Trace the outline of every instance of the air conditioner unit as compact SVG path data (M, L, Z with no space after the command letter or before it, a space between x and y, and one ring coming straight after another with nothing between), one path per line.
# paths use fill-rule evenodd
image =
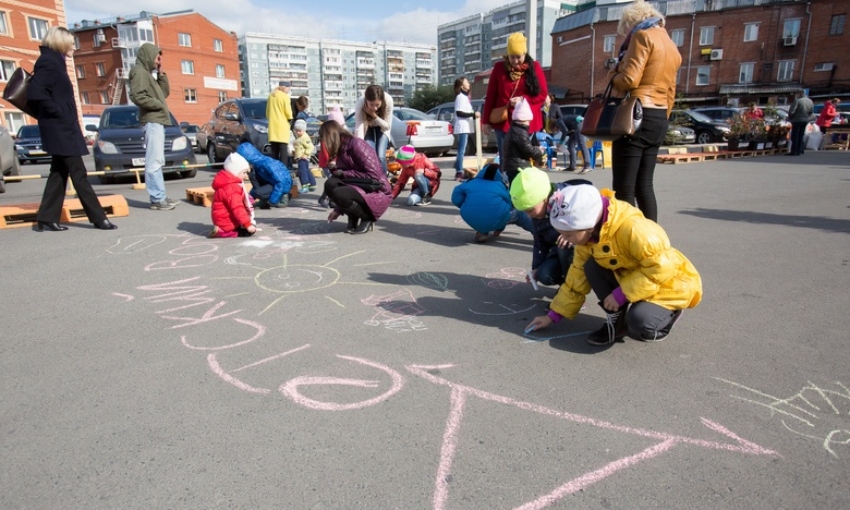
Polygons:
M797 42L797 36L789 36L783 38L783 42L784 46L795 46Z
M712 49L709 56L710 60L721 60L723 56L723 50L721 49Z

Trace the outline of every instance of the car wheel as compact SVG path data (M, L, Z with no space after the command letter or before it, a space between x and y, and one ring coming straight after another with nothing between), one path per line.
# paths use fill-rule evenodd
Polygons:
M182 172L181 171L180 176L185 179L186 178L191 178L195 177L197 173L197 169L193 169L188 171Z
M101 176L98 176L99 182L102 184L114 184L115 180L114 176L103 175L99 175Z
M10 172L11 177L12 176L19 176L21 175L21 171L20 162L16 157Z
M697 144L704 144L713 143L714 139L713 135L707 131L701 131L697 133L696 140Z
M213 143L208 143L207 146L207 155L209 164L212 164L217 163L215 147Z

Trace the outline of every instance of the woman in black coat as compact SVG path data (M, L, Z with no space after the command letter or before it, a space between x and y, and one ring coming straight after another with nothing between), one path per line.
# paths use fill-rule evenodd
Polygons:
M64 27L53 26L48 30L40 48L41 55L36 61L32 78L27 88L27 99L36 112L44 150L52 156L50 170L37 216L36 231L63 231L68 229L59 223L67 182L70 176L89 221L102 231L118 228L109 221L92 188L87 179L87 171L82 157L88 154L88 149L80 126L72 84L68 75L65 60L74 50L74 36Z

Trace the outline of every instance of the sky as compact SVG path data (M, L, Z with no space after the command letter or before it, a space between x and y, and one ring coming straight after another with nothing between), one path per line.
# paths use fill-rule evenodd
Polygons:
M304 0L289 2L278 0L208 0L201 2L194 0L143 0L130 10L125 2L106 2L102 0L65 0L68 23L132 15L145 11L159 14L192 9L225 30L234 31L240 36L247 32L252 32L355 41L390 41L436 45L438 26L474 14L512 3L512 0L336 0Z

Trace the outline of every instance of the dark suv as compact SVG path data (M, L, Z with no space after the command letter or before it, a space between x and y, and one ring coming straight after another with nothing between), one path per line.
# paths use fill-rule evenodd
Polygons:
M51 156L46 153L43 149L40 131L36 124L22 126L15 137L15 147L18 159L21 164L28 162L35 162L41 160L50 160Z
M100 182L105 184L114 182L117 177L134 176L133 168L143 168L145 163L144 131L139 119L139 108L134 105L109 106L102 113L99 126L90 125L86 126L87 130L97 131L97 137L93 147L95 166L97 171L108 171L112 173L99 176ZM172 114L172 125L165 128L165 164L163 168L163 174L179 174L182 178L195 177L197 169L180 169L186 165L194 165L196 161L191 142L182 131L177 121ZM144 171L139 171L140 177L144 177Z
M244 141L250 141L259 151L270 156L271 150L268 140L268 121L266 117L266 110L267 98L238 98L228 100L222 103L214 110L211 120L203 125L201 136L205 141L207 155L210 163L221 162Z
M669 119L669 125L683 126L694 130L696 135L696 143L702 144L727 141L730 131L729 124L723 121L717 121L699 112L692 110L673 110Z

